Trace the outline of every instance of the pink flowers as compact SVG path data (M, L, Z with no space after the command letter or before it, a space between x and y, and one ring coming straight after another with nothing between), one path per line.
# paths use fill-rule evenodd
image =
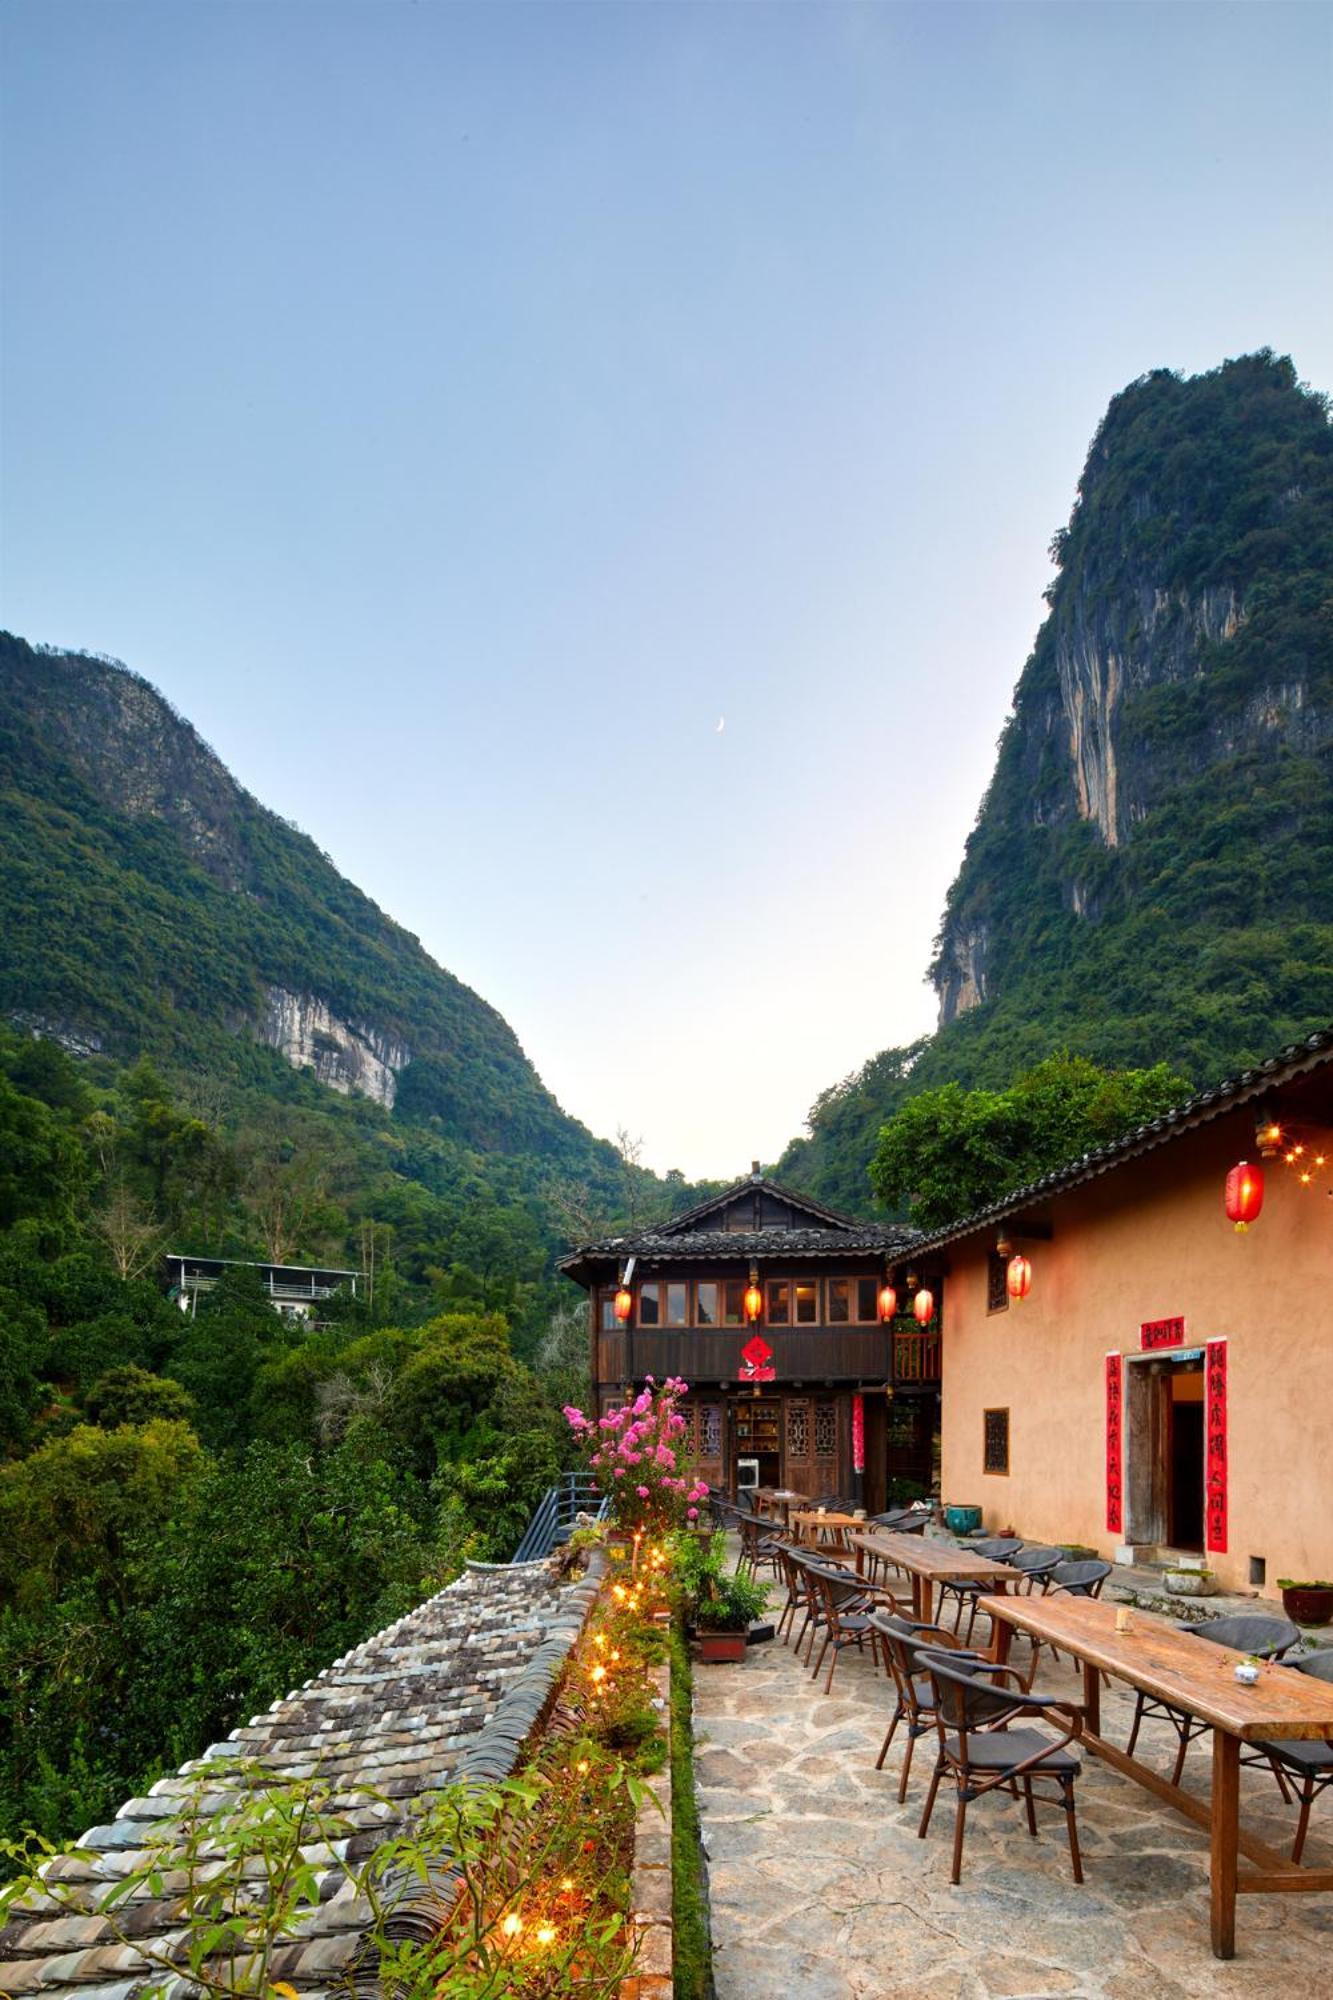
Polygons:
M676 1377L658 1385L651 1380L627 1403L594 1419L573 1406L564 1406L566 1420L584 1448L599 1485L611 1497L613 1516L619 1526L653 1530L698 1517L697 1501L709 1491L681 1461L680 1441L689 1426L676 1407L679 1398L688 1393L688 1384Z

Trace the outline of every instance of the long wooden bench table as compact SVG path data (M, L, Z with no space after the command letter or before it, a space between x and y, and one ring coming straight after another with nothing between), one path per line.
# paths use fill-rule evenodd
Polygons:
M1333 1686L1276 1664L1265 1664L1253 1686L1236 1681L1233 1670L1245 1655L1174 1629L1168 1621L1134 1609L1129 1631L1116 1631L1116 1605L1076 1597L1035 1595L987 1598L986 1607L993 1617L996 1660L1005 1660L1014 1628L1078 1657L1083 1666L1085 1719L1082 1738L1089 1750L1210 1831L1211 1933L1214 1956L1229 1960L1235 1953L1235 1900L1237 1893L1333 1892L1333 1870L1302 1867L1244 1831L1239 1825L1239 1761L1241 1744L1268 1740L1333 1738ZM1184 1791L1100 1736L1100 1675L1102 1671L1209 1723L1213 1730L1212 1791L1208 1801ZM1238 1853L1254 1866L1240 1869Z
M849 1544L855 1556L858 1573L864 1574L866 1554L878 1555L906 1572L911 1577L914 1619L933 1623L935 1584L971 1581L987 1583L993 1592L1002 1593L1022 1582L1021 1574L1010 1567L960 1547L886 1529L864 1528L848 1535Z

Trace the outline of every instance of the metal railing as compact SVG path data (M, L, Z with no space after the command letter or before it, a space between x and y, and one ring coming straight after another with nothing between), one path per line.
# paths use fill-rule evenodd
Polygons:
M598 1521L606 1517L609 1502L587 1475L569 1471L543 1496L512 1559L516 1563L542 1559L569 1537L580 1513L586 1513Z

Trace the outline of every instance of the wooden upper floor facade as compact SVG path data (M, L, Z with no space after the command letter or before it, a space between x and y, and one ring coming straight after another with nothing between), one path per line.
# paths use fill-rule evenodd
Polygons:
M654 1378L678 1374L695 1386L755 1383L872 1385L936 1383L940 1375L940 1314L923 1330L912 1320L905 1283L913 1233L898 1224L867 1224L839 1214L768 1179L756 1169L747 1179L666 1224L581 1246L560 1267L590 1294L592 1376L603 1395ZM881 1289L896 1278L901 1309L890 1322L881 1317Z

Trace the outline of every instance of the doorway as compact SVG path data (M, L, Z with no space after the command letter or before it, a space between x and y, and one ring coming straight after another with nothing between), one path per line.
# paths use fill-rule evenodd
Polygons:
M1127 1541L1139 1547L1165 1547L1189 1553L1204 1552L1205 1461L1204 1376L1202 1349L1140 1360L1131 1356L1126 1371L1127 1453L1126 1457Z
M1202 1361L1170 1371L1167 1380L1170 1396L1167 1412L1167 1488L1168 1542L1173 1549L1202 1554L1204 1547L1204 1381Z

